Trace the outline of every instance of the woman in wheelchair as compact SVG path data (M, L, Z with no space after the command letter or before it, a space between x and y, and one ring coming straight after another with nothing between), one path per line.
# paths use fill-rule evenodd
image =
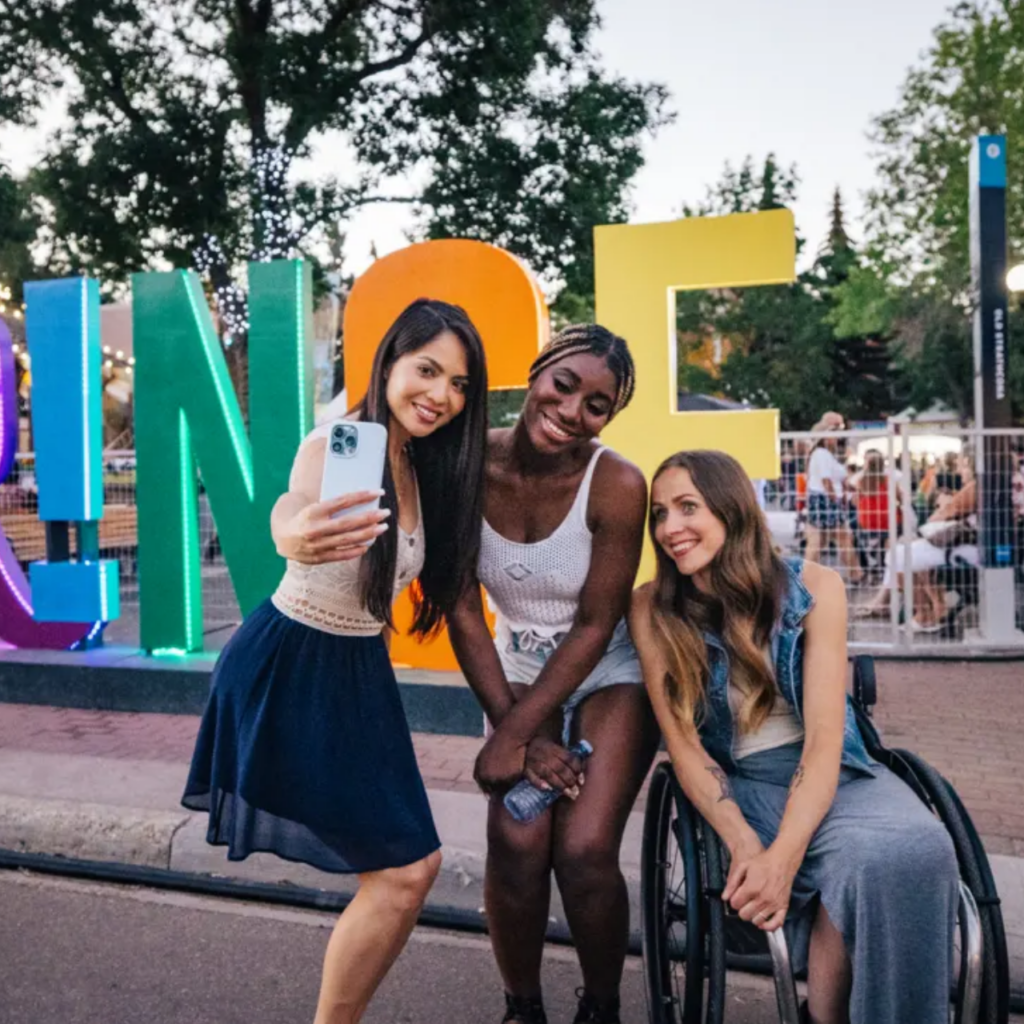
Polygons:
M768 932L786 924L795 966L808 969L807 1019L819 1024L945 1024L948 1018L958 874L953 846L945 829L902 781L868 756L845 691L847 602L841 577L827 567L778 557L748 479L737 462L721 452L689 451L672 456L661 465L653 480L649 527L657 555L657 579L635 592L630 623L649 691L680 787L726 846L731 860L723 898L741 918Z

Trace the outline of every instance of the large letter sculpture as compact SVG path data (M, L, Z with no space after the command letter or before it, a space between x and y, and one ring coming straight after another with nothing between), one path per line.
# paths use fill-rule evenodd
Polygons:
M628 339L636 364L637 384L633 403L608 427L603 439L640 467L648 480L664 457L684 448L716 448L734 455L752 477L778 477L778 410L695 413L677 412L675 291L762 285L789 282L795 277L795 234L792 214L786 210L713 218L696 218L656 224L599 226L595 229L596 309L598 322ZM644 578L652 564L649 550L640 574Z
M0 643L29 648L62 649L85 639L102 623L55 621L36 621L33 592L6 537L0 529ZM78 322L78 338L68 334L78 345L79 388L75 401L62 408L54 429L64 429L65 443L74 447L72 472L82 484L90 461L98 461L100 450L99 439L89 437L93 408L98 406L99 370L88 358L92 341L98 346L98 335L90 335L94 324L89 315L92 300L90 282L78 280L48 283L58 285L65 299L73 290L78 312L64 328L71 328ZM14 361L10 333L0 319L0 483L7 478L14 465L18 433L18 417ZM87 496L83 487L77 493L52 496L40 494L40 511L43 518L93 521L102 511L102 497ZM30 331L33 341L39 339L40 315L46 318L46 297L39 284L27 286ZM60 462L61 454L44 441L37 463L37 478L42 478ZM49 388L53 378L44 369L45 341L41 349L33 349L37 360L36 371L45 381L39 394L44 407L54 394ZM102 586L92 597L110 596L109 581L98 579ZM58 363L70 354L64 351L58 355ZM38 584L41 591L46 591L48 581ZM76 569L67 563L63 563L74 574ZM116 601L116 568L113 594ZM73 587L82 577L76 576Z
M443 240L416 244L375 262L356 282L346 307L344 324L347 392L353 405L365 394L375 350L391 322L408 303L422 296L439 299L463 306L479 330L487 353L489 382L492 390L525 386L529 367L548 335L548 311L539 285L523 264L506 251L484 243L466 240ZM419 645L400 632L394 639L391 650L393 661L430 669L452 669L457 667L446 635L428 645ZM401 631L411 623L411 603L405 594L395 609L396 625Z
M26 332L32 363L32 414L40 519L49 526L48 559L29 566L36 620L58 622L87 619L108 623L119 616L118 561L99 558L99 524L104 512L102 449L102 399L99 285L94 279L75 278L26 283ZM77 558L71 561L69 527L73 523L77 541Z
M198 478L202 477L236 595L244 615L274 590L284 568L270 537L269 518L274 501L287 489L290 466L301 439L313 427L311 270L300 260L250 265L249 404L250 433L246 430L200 282L193 272L144 273L133 277L133 315L136 362L136 429L142 646L148 650L194 651L202 647L202 616L197 507Z

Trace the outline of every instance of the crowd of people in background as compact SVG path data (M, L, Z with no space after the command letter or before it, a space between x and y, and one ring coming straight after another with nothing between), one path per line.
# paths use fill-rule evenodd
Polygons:
M976 571L982 559L978 541L979 500L974 445L962 442L959 451L910 455L910 477L905 488L900 458L890 459L882 447L865 449L853 443L843 416L828 411L812 427L808 438L783 441L780 482L766 506L795 514L795 527L788 537L779 539L783 546L792 545L810 561L826 562L840 569L849 586L873 587L870 598L854 605L853 614L859 618L890 617L893 591L912 590L912 627L915 632L939 632L948 627L962 604L977 598ZM1024 542L1024 446L1009 440L1000 461L1010 493L1005 504L1017 567ZM911 580L905 585L903 575L908 564Z

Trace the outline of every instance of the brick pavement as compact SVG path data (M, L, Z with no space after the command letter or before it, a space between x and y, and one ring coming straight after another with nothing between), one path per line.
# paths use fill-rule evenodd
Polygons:
M1024 719L1024 663L902 662L878 662L880 699L876 719L887 745L912 748L954 782L990 852L1024 857L1024 806L1019 797L1024 771L1024 743L1020 740ZM199 720L191 716L100 712L0 703L0 747L50 753L78 754L186 764L190 756ZM416 734L413 741L427 788L473 792L472 763L482 741L475 738Z

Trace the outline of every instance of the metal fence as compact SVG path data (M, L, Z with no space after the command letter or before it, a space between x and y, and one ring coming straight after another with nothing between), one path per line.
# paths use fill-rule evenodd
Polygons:
M137 646L139 642L139 594L137 564L137 521L135 455L134 450L106 450L104 454L104 514L99 530L101 555L120 561L121 616L105 631L108 641ZM38 517L38 494L32 453L20 453L7 481L0 485L0 522L17 558L27 570L28 562L46 557L45 530ZM200 481L199 528L204 632L215 635L240 622L241 616L208 502Z
M763 504L774 538L781 549L837 568L846 582L850 606L850 644L855 648L967 654L985 649L1024 648L1024 430L977 430L895 422L878 429L781 435L782 477L761 484Z
M850 643L854 648L961 654L988 648L1024 648L1024 431L978 431L897 423L874 430L788 433L781 436L782 474L777 480L757 482L768 521L779 548L786 553L798 553L839 569L846 582L850 601ZM120 560L122 617L107 630L108 640L138 644L137 518L134 450L104 452L105 513L99 531L103 556ZM8 481L0 486L0 522L22 564L45 557L45 532L39 519L33 455L21 454ZM206 496L201 493L199 512L204 631L222 637L241 617Z

